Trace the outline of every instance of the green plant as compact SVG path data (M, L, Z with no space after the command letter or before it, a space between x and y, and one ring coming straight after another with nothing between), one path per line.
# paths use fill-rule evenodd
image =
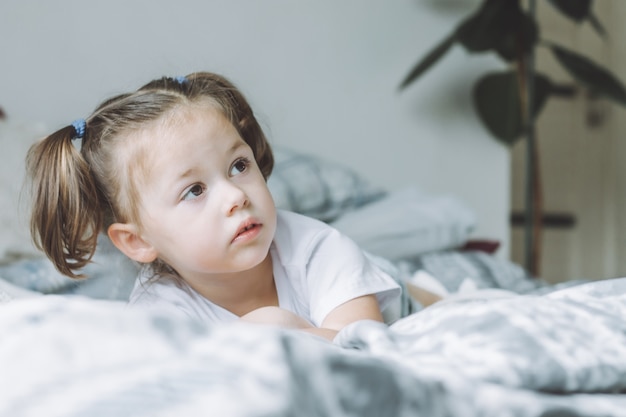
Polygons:
M535 120L550 97L563 95L564 88L549 77L535 70L534 57L536 47L548 48L577 84L588 89L597 96L602 96L626 107L626 88L611 72L581 54L541 38L538 24L535 17L536 0L528 0L528 7L524 10L521 0L484 0L476 11L458 24L454 30L419 61L407 75L400 85L401 91L418 79L448 52L453 46L459 44L470 53L494 53L509 64L509 70L490 72L481 77L474 86L472 96L476 112L486 129L498 140L508 145L512 145L524 136L527 142L526 185L525 266L532 274L538 274L538 262L540 247L536 236L540 234L542 209L540 179L538 173L538 152L535 145ZM606 37L606 32L592 10L592 0L546 0L564 15L577 23L588 22L601 37Z
M593 92L626 106L626 89L618 79L608 71L584 56L557 44L541 39L538 25L533 14L524 10L519 0L485 0L476 12L464 20L441 42L420 60L401 83L400 89L404 89L415 81L450 50L456 43L462 46L470 53L494 53L515 67L509 70L487 73L477 81L473 90L473 101L478 115L485 126L495 138L509 145L520 139L527 130L528 120L536 118L548 98L562 93L563 88L545 75L532 69L533 90L530 95L532 99L533 118L528 118L525 112L528 95L528 78L524 74L529 68L528 58L536 46L550 49L555 58L576 81ZM561 13L577 22L589 21L600 35L605 37L605 31L592 11L592 0L547 0Z

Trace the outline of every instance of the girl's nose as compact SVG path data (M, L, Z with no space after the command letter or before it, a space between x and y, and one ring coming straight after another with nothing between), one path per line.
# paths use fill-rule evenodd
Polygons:
M231 182L226 182L224 188L224 209L225 213L229 216L233 214L238 210L246 207L249 205L249 201L247 195L242 188Z

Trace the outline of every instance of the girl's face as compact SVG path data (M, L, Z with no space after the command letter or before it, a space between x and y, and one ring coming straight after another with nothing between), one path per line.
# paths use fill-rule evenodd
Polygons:
M172 267L189 283L201 285L207 278L249 270L266 259L276 228L276 210L265 180L256 163L251 149L219 110L209 105L195 105L178 108L171 117L135 134L131 140L140 140L145 147L144 176L137 190L140 201L141 237L155 248L158 257Z

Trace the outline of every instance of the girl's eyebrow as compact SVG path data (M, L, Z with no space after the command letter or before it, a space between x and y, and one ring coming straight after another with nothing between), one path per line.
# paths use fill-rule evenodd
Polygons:
M245 148L248 144L243 141L239 142L237 142L232 145L227 151L228 155L229 154L235 153L238 149L243 148ZM177 180L186 179L184 178L191 177L195 173L196 169L192 167L184 171L179 175L175 176Z
M233 144L228 150L229 153L233 153L239 149L240 148L248 146L246 145L248 144L244 142L246 141L241 140L243 141L239 141Z
M194 168L190 168L188 169L179 175L178 174L177 179L184 179L184 178L192 176L195 170Z

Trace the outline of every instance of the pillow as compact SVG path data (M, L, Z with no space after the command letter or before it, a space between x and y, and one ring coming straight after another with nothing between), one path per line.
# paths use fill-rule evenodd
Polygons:
M461 201L451 196L432 195L421 191L414 187L409 187L391 193L379 200L345 214L330 224L351 238L363 249L376 255L392 260L408 259L421 254L440 250L456 248L464 244L473 230L476 222L474 213Z
M105 234L100 234L97 249L91 262L81 271L89 278L85 279L71 279L57 271L51 261L44 257L37 259L25 259L5 265L0 265L0 277L10 284L23 289L45 294L69 294L82 295L98 299L121 300L127 300L140 267L116 249Z
M0 279L0 303L6 303L12 300L17 299L30 297L41 296L42 294L22 288L11 283L1 278Z
M523 267L510 261L499 258L480 251L445 250L440 252L424 254L411 260L416 270L425 272L435 278L444 287L444 292L455 293L466 289L500 289L520 293L527 293L543 287L545 283L532 277Z
M0 146L2 150L0 157L0 263L5 263L23 257L41 256L41 254L33 245L30 238L28 222L28 205L26 200L20 202L21 192L25 176L25 157L30 146L39 138L43 137L46 133L43 126L35 124L24 124L7 120L0 122Z
M287 210L302 214L327 222L331 221L346 212L382 198L386 193L380 188L374 186L348 167L337 164L309 155L302 154L288 149L278 147L274 149L275 163L273 172L268 180L268 186L278 208Z
M468 298L492 298L513 293L526 294L538 294L549 291L553 287L542 281L531 276L520 266L507 260L502 259L480 250L455 249L426 253L413 258L395 263L401 273L403 292L401 316L404 317L419 311L429 305L441 300Z

